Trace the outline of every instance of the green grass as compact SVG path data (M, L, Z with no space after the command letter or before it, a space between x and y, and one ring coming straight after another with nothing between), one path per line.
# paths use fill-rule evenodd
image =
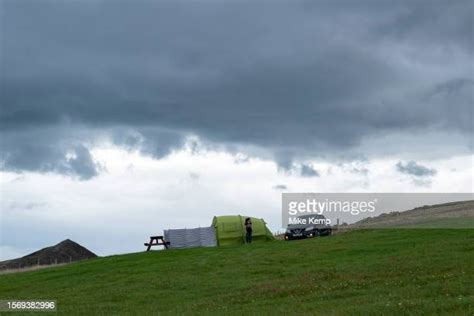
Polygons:
M474 315L474 230L398 229L356 231L331 237L288 242L278 241L247 246L164 251L105 257L61 267L0 276L0 299L57 299L59 314L192 314L294 314L298 313L379 315L424 314Z

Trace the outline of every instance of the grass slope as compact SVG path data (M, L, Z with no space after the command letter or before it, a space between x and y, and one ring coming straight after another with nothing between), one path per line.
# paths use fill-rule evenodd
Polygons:
M105 314L208 313L268 313L373 314L474 314L474 230L384 229L357 231L331 237L289 242L278 241L249 246L164 251L98 258L61 267L0 276L0 299L57 299L59 314Z
M466 229L474 229L474 217L459 217L457 218L436 219L429 221L424 222L426 223L417 223L401 225L398 227L403 228L433 228L444 229L448 228L459 229L459 228Z

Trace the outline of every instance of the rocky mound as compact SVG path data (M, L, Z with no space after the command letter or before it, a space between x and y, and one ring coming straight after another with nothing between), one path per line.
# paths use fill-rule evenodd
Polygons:
M56 245L42 249L20 258L0 262L0 270L24 268L41 265L46 265L67 263L96 257L98 256L84 247L69 239L66 239Z

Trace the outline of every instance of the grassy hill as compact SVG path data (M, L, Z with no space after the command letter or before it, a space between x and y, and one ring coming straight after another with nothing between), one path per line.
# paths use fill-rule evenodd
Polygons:
M474 229L474 200L461 201L434 205L427 205L409 210L400 212L398 211L382 214L378 216L366 218L349 226L348 228L364 228L368 229L373 228L444 228L448 229L457 228L466 228Z
M355 231L331 237L289 242L278 241L248 246L162 251L99 258L60 267L0 276L0 299L57 299L59 314L116 314L189 313L193 314L210 313L253 314L257 312L284 314L306 313L331 314L458 314L474 314L474 230L400 229Z

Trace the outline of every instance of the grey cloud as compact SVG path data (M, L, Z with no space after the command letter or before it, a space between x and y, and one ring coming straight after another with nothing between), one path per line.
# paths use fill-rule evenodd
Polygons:
M432 182L431 179L423 178L413 178L412 180L413 184L419 187L430 187Z
M457 124L458 129L464 132L472 137L474 125L473 122L474 118L473 113L473 102L474 80L467 78L455 78L436 85L428 92L425 98L425 102L438 109L438 113L441 118L438 123L448 126L452 124ZM453 117L457 117L457 119L453 119Z
M374 33L384 37L388 37L392 36L401 41L408 42L419 42L429 46L457 46L472 52L473 46L472 34L473 20L473 15L472 4L467 0L459 0L450 2L438 1L433 2L427 1L422 1L412 2L412 6L404 6L404 4L400 4L399 13L380 23L379 27L374 29Z
M350 156L364 140L404 131L413 134L417 142L427 142L425 131L430 129L472 136L472 74L468 66L472 58L472 14L469 2L460 0L452 4L437 2L325 2L276 2L269 5L263 2L211 2L187 3L172 1L149 2L123 1L117 3L105 2L4 1L1 93L0 98L0 133L10 134L23 129L39 130L68 122L86 129L115 129L111 136L114 143L127 149L134 149L158 159L181 147L187 135L197 135L209 142L229 146L254 146L268 152L282 170L291 170L294 161L303 161L309 157L328 159L340 154ZM17 146L3 149L27 161L10 162L4 167L19 170L61 169L51 166L62 156L65 145L59 149L37 134L36 143L17 142ZM68 168L91 175L91 164L85 154L83 165L73 162ZM16 154L15 151L38 154L36 162ZM375 155L384 153L383 148L371 148Z
M88 180L98 175L98 170L102 168L98 163L94 162L94 161L89 151L84 145L79 145L74 148L74 156L66 160L65 171L74 175L76 175L82 180Z
M5 206L10 210L31 210L43 207L47 205L47 203L45 202L12 202L8 204L10 205Z
M240 154L242 153L237 153L234 158L234 162L238 164L245 163L247 163L250 159L250 157L246 155Z
M396 164L396 166L397 170L401 173L417 177L428 177L433 176L437 173L436 169L426 167L417 163L414 161L409 161L405 163L400 161Z
M278 184L272 187L275 190L286 190L288 189L286 185L282 184Z
M138 150L143 154L159 159L164 157L171 153L172 150L181 148L185 142L185 138L182 134L168 130L165 130L157 128L145 128L141 127L136 129L125 129L115 128L110 131L111 137L114 144L129 150Z
M304 177L318 177L320 176L319 172L315 169L314 169L312 165L308 164L301 164L300 175Z
M33 132L29 130L12 134L8 133L3 135L1 144L0 159L0 169L13 171L15 172L32 171L44 173L53 172L73 177L82 180L88 180L98 175L103 168L99 163L95 162L88 148L76 140L70 139L64 141L61 134L62 130L55 129L53 130L45 130Z
M367 168L363 167L353 167L351 170L352 173L367 175L369 172L369 170Z
M366 167L369 162L365 160L355 160L349 163L339 163L338 166L339 167L343 170L350 173L364 175L364 176L368 175L369 171L370 170Z
M200 179L200 175L199 174L194 172L190 172L189 175L190 179L194 181L196 181Z

